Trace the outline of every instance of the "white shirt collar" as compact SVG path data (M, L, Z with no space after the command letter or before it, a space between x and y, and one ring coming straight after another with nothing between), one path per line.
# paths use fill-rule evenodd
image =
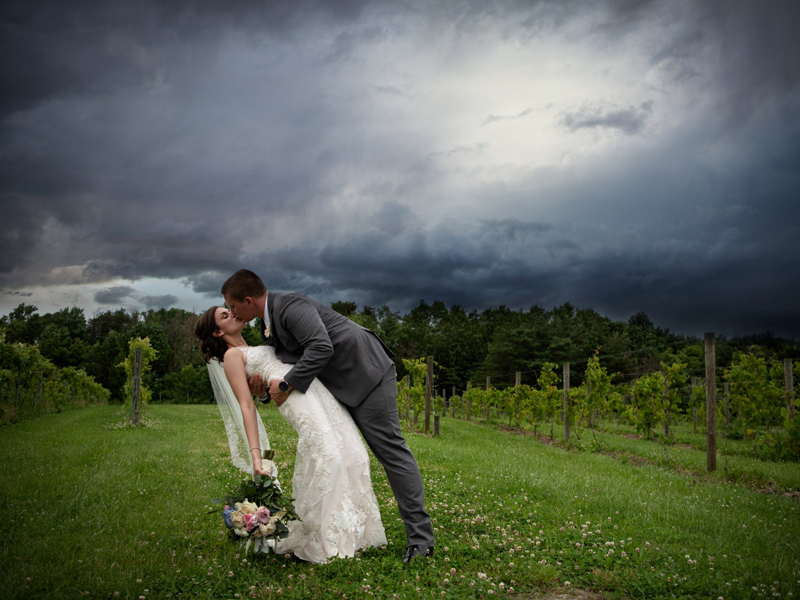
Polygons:
M271 331L271 323L269 318L268 305L268 297L269 293L268 290L265 296L264 311L264 316L263 318L267 335L269 335Z

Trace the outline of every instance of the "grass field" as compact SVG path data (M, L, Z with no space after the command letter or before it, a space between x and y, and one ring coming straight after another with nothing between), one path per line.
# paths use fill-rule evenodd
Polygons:
M793 498L690 472L702 451L690 448L670 450L686 468L650 460L636 466L625 457L665 452L658 444L602 433L611 453L571 452L536 439L461 420L444 419L439 439L410 433L406 437L420 464L437 537L436 557L413 567L402 565L404 531L381 467L373 463L373 479L390 545L353 558L315 567L272 555L245 558L241 547L228 541L219 513L208 514L212 498L224 495L244 476L231 466L223 428L216 406L148 406L146 428L117 428L123 417L116 406L87 408L44 417L0 430L2 531L0 590L3 598L368 598L452 598L531 597L535 594L587 588L606 598L715 598L790 597L800 595L800 505ZM273 408L261 411L280 465L283 461L282 482L289 484L296 436ZM735 455L743 481L756 471L784 489L796 488L800 473L798 464L767 464Z
M711 474L706 472L706 436L704 432L693 433L691 424L684 422L673 423L671 430L674 443L664 444L660 430L655 441L644 440L635 427L606 422L594 432L585 428L581 430L579 440L573 431L571 438L575 451L604 452L621 460L639 464L648 463L693 474L707 481L742 483L753 489L800 497L800 464L795 462L773 462L758 460L753 456L752 441L725 438L721 429L717 437L717 471ZM534 428L521 433L529 435L535 432L550 438L551 428L549 423L540 423ZM564 436L563 424L552 427L553 439L563 444ZM496 420L491 421L502 429L509 429L506 419Z

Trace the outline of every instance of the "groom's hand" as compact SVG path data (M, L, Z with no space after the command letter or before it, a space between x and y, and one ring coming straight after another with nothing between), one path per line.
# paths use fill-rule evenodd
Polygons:
M267 382L265 382L259 374L253 374L248 380L248 384L251 394L257 397L263 397L265 392L267 388Z
M272 474L271 471L263 467L264 466L259 467L255 467L254 465L253 471L254 477L255 475L270 476L271 478Z
M281 391L279 387L280 379L274 379L269 381L269 392L270 396L277 406L280 407L287 399L289 394L293 388L290 387L289 391L285 392Z

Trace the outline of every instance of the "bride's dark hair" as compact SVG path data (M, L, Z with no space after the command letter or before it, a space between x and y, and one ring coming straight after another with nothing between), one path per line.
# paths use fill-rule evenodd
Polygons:
M224 359L224 355L228 348L227 343L220 338L213 335L218 329L216 322L216 311L220 306L212 306L199 317L195 325L194 332L195 336L200 340L201 351L207 364L213 358L217 358L221 363Z

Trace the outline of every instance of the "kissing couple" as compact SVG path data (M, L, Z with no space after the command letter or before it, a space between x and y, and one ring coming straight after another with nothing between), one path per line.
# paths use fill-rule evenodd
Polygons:
M226 280L221 289L227 307L212 306L199 318L195 328L206 361L219 360L239 406L252 461L253 475L271 475L262 465L258 416L253 397L273 402L298 435L293 486L294 509L301 520L290 523L289 536L279 542L277 550L314 563L324 563L333 557L352 557L358 549L387 544L385 534L371 481L369 457L361 435L385 470L406 529L407 547L403 563L433 554L434 542L431 520L424 506L424 492L419 467L401 432L397 402L396 372L391 352L376 334L322 304L297 293L269 292L261 279L253 272L242 268ZM260 317L262 345L249 347L241 334L246 323Z

